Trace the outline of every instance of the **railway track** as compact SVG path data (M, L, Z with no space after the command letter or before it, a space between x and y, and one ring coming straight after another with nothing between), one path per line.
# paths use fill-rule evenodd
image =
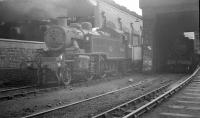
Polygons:
M36 118L34 117L38 118L36 117L41 118L56 118L54 117L60 118L64 116L65 117L63 114L67 114L66 113L70 107L71 107L78 104L89 102L96 99L107 96L108 95L117 93L123 91L127 89L136 87L145 83L147 83L150 81L148 80L143 80L145 81L141 81L137 83L130 85L126 87L122 88L112 91L102 94L86 99L79 101L69 104L58 107L40 112L26 116L22 117L25 118Z
M150 118L148 117L155 118L199 118L200 116L200 78L200 72L198 72L198 75L197 75L190 80L186 85L183 85L182 89L178 90L180 91L177 90L177 94L176 94L172 96L160 105L154 109L151 112L144 114L142 118Z
M0 102L2 101L11 100L17 97L23 97L28 95L35 94L39 92L54 90L57 90L66 88L70 88L70 86L60 86L48 87L44 87L42 88L35 85L31 86L26 86L15 88L9 88L0 90ZM81 82L79 83L75 83L71 85L71 87L74 86L82 86L84 84L89 84L87 83ZM95 82L99 82L103 81L99 79L99 80L94 81L90 81L94 83Z
M61 89L61 87L59 86L50 87L42 88L35 86L23 86L25 87L13 88L2 90L0 91L1 95L0 93L0 102L3 101L9 100L19 97L23 97L28 95L35 94L41 92L49 91L52 90Z
M30 88L35 86L22 86L24 87L12 88L11 88L0 90L0 93L2 93L16 90L25 89Z
M89 81L88 83L82 82L78 82L80 83L74 83L70 86L60 86L48 87L44 87L42 88L35 85L31 86L26 86L14 88L9 88L0 90L0 102L2 101L11 100L17 97L23 97L28 95L35 94L39 92L54 90L57 90L65 88L69 88L75 86L75 87L77 86L81 86L85 84L89 84ZM104 80L102 79L98 79L96 80L90 81L90 83L96 83L101 82ZM112 79L107 79L108 81Z
M181 89L191 82L194 77L198 72L200 69L199 67L193 74L183 81L169 89L164 86L148 93L137 98L129 101L113 108L109 110L92 117L93 118L117 118L137 118L139 117L148 111L152 109L163 101L170 97L171 96L176 93ZM146 117L149 118L149 116ZM200 82L199 80L198 82ZM169 118L168 116L167 118Z
M2 101L11 100L17 97L23 97L28 95L35 94L39 92L54 90L57 90L65 88L69 88L75 86L81 86L85 84L89 84L89 82L88 83L82 82L78 83L75 83L70 86L60 86L48 87L44 87L42 88L35 85L31 86L26 86L15 88L9 88L0 90L0 102ZM102 82L103 79L98 79L94 81L91 81L90 83L94 82L92 83Z

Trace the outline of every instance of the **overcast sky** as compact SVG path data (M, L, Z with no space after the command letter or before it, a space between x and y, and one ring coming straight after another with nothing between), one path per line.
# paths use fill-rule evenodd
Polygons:
M129 10L134 11L140 15L142 15L142 11L139 7L139 0L114 0L115 2L119 4L128 8Z

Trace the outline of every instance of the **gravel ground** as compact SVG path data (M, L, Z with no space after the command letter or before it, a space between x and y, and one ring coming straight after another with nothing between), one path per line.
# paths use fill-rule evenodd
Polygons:
M85 83L78 86L67 87L67 88L62 90L44 93L34 95L21 98L17 98L12 100L0 102L0 118L19 117L34 113L43 110L52 108L58 106L71 103L97 95L114 90L130 85L143 80L151 80L153 81L149 83L144 86L130 89L130 90L122 92L119 93L121 94L116 94L110 95L106 97L100 98L92 102L92 101L88 103L72 106L68 111L68 115L70 118L87 117L91 115L91 114L95 114L103 111L123 102L124 102L131 98L136 97L143 93L151 90L166 83L166 81L176 81L182 77L184 76L180 74L164 74L150 75L134 74L134 75L126 77L114 79L109 79L104 81L100 81L98 80L94 82Z

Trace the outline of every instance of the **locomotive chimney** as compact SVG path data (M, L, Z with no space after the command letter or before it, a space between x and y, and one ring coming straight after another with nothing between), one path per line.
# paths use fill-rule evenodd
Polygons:
M68 18L66 17L58 17L57 20L57 24L61 26L68 26Z

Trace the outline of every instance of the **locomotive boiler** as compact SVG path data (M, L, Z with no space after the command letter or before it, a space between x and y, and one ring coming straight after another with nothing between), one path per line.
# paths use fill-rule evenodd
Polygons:
M130 60L127 55L127 36L121 31L107 27L97 28L92 28L92 24L88 22L78 23L71 23L68 27L67 20L59 19L57 25L48 26L47 30L45 33L44 39L47 49L48 50L40 52L37 59L38 67L37 72L38 80L39 84L43 84L47 83L56 82L67 85L72 81L78 81L77 78L85 80L90 80L94 78L104 77L108 75L119 74L125 73L129 70L128 67Z

